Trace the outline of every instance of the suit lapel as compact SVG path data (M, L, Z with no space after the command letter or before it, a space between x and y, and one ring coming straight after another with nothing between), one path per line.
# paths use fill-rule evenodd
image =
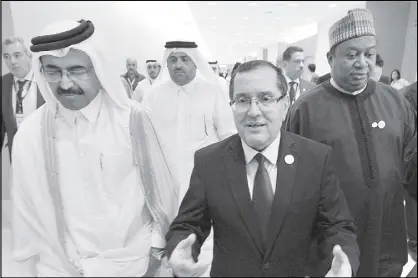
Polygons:
M236 203L244 223L259 250L260 254L263 254L263 247L261 233L258 228L257 218L254 210L252 204L250 197L246 172L245 158L239 135L235 135L229 147L229 150L224 154L223 158L229 177L229 184Z
M16 120L14 115L12 99L13 89L13 76L10 72L7 78L2 86L3 107L2 107L4 115L8 118L8 122L12 124L12 130L9 131L12 133L14 129L15 130L17 129L17 125Z
M291 199L294 186L294 180L296 175L299 159L297 147L287 132L281 131L281 139L277 164L277 178L275 195L273 203L269 229L268 234L266 252L266 257L268 257L272 250L283 225ZM293 156L294 162L289 164L285 162L285 156Z

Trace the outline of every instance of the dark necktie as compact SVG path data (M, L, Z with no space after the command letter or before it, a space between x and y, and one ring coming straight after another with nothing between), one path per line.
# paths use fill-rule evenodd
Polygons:
M290 83L289 81L290 88L289 95L291 104L295 99L296 93L295 87L295 84L297 84L296 82L292 81Z
M253 194L253 198L252 202L258 219L264 243L266 243L267 235L270 219L271 209L274 195L273 192L270 177L267 170L264 165L265 157L259 152L255 157L258 163L258 169L255 176Z
M23 114L23 99L22 94L25 83L26 85L27 80L23 80L25 81L17 81L18 87L17 95L16 100L16 114Z

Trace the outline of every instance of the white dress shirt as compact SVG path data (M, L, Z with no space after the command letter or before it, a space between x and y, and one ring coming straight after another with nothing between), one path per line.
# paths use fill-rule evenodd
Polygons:
M23 114L21 119L17 119L18 126L20 125L20 121L22 121L37 109L37 86L32 69L24 78L18 78L14 75L14 82L12 90L12 100L13 112L15 115L16 108L17 92L19 87L17 81L23 81L27 80L27 81L23 88L22 95L23 99L22 103L23 107Z
M264 150L260 153L265 157L265 166L269 175L273 192L274 194L276 190L277 172L277 162L280 143L280 133L275 140ZM246 171L249 190L251 200L253 195L254 182L256 173L258 168L258 162L254 158L259 152L255 150L250 147L241 139L243 149L245 157L246 163Z
M295 92L295 101L299 98L300 94L300 78L298 78L294 80L290 79L285 73L284 75L285 77L287 82L288 88L287 94L290 101L290 94L289 96L290 89L291 87L290 82L294 82L297 84L294 84Z

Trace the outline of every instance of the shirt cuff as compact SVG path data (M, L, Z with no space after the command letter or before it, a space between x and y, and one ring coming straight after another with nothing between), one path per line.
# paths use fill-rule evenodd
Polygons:
M153 221L152 238L152 247L157 248L164 249L165 247L165 240L163 236L161 235L159 230L158 223L154 222Z

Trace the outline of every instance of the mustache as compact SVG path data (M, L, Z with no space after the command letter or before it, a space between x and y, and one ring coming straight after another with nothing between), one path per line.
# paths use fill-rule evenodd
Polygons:
M57 89L57 93L60 95L84 95L84 91L80 88L77 88L71 87L68 89L64 89L60 87Z

